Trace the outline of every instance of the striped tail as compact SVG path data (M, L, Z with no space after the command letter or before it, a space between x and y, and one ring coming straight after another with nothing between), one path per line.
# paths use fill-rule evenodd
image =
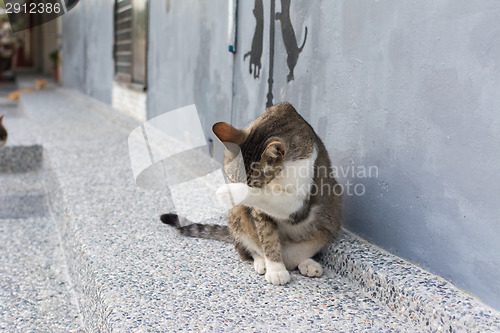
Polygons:
M176 214L164 214L160 216L160 220L164 223L176 228L183 236L200 238L213 239L232 243L233 239L229 232L228 228L229 227L215 224L207 224L191 223L184 226L180 226L179 216Z

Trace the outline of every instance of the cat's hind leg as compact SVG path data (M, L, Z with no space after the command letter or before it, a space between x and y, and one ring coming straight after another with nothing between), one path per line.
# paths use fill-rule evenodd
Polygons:
M321 265L317 262L310 258L309 258L300 263L298 266L299 271L302 275L310 277L321 277L323 273Z
M248 237L240 235L240 236L236 238L237 240L234 244L236 249L240 256L244 260L253 260L254 268L257 273L261 275L266 273L265 260L260 253L258 249L258 245L254 242Z
M258 255L254 255L254 268L255 270L258 274L262 275L266 273L266 268L265 259L262 257Z
M283 260L288 270L292 270L298 267L300 273L305 276L314 277L318 277L322 276L322 269L321 265L312 259L310 258L319 252L324 245L322 242L310 241L303 241L301 242L285 244L282 251Z
M253 260L254 268L258 274L262 275L266 273L266 267L265 260L262 255L257 252L256 248L259 247L255 244L248 244L253 241L246 239L243 245L241 242L241 237L236 244L235 242L235 246L242 259L247 260ZM245 257L241 254L243 253L246 255Z

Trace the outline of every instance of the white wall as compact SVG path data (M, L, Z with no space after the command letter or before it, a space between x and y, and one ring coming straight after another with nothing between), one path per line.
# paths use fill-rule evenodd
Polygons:
M113 64L113 12L114 0L87 0L80 2L66 14L62 16L63 26L62 58L63 66L62 81L66 86L77 89L97 99L107 103L111 103L112 95L112 86L114 69Z

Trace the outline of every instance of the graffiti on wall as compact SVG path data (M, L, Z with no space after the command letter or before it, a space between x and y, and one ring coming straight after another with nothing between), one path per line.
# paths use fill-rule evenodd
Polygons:
M263 43L264 21L263 12L264 12L262 0L255 0L255 3L253 11L256 21L256 25L254 35L252 41L252 45L251 50L244 55L244 61L250 55L249 66L249 71L252 75L252 65L254 78L258 78L260 74L261 64L261 59L263 47Z
M289 73L287 77L287 81L289 82L295 78L293 72L298 60L299 56L303 49L305 45L307 38L307 27L305 27L305 34L304 39L301 46L299 47L293 27L290 18L290 0L281 0L282 12L276 14L276 20L279 20L281 24L281 29L283 40L285 47L287 55L287 64L289 69Z
M275 6L275 0L270 0L269 35L269 67L268 88L267 101L266 106L270 107L273 103L274 63L275 24L272 23L279 20L281 28L281 34L287 55L287 64L289 72L287 76L287 82L294 80L294 69L297 64L300 55L306 43L308 31L305 26L304 38L300 47L298 43L294 28L291 22L290 15L290 8L291 0L281 0L281 12L276 13ZM251 50L244 55L244 62L249 56L249 71L255 79L260 77L261 62L263 47L264 23L264 9L262 0L255 0L253 12L256 22L255 30L253 36Z

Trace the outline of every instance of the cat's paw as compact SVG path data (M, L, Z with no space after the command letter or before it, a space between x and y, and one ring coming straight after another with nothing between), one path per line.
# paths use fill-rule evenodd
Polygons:
M242 183L233 183L231 184L227 184L223 185L218 188L216 193L218 198L220 202L224 205L232 206L242 204L245 199L248 195L249 191L247 185Z
M283 285L289 282L291 278L289 272L282 263L273 263L267 262L266 269L265 277L268 283L272 283L274 285Z
M263 258L254 258L254 268L257 273L261 275L265 274L266 270L265 261Z
M298 268L301 274L305 276L312 277L321 277L323 272L322 273L322 269L321 265L312 259L307 259L303 261L303 262L299 264Z

